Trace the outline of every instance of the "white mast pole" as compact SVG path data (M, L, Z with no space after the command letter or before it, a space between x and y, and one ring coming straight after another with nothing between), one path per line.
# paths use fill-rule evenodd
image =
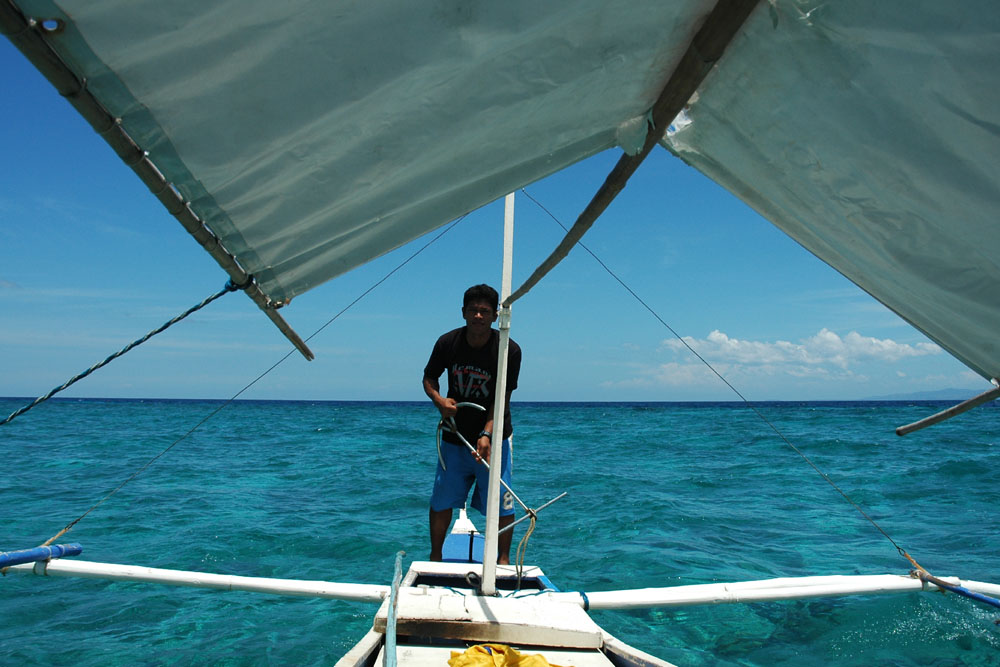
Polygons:
M502 448L507 379L507 365L511 311L510 306L502 306L499 315L499 348L496 389L494 399L493 435L490 459L490 475L487 499L486 526L483 563L482 591L484 595L494 595L496 591L496 571L498 551L498 530L500 498L500 477L502 466ZM505 197L503 260L500 298L501 304L511 293L514 209L514 192Z

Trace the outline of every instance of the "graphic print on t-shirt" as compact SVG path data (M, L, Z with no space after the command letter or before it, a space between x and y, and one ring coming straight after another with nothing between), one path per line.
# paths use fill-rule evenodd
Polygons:
M472 365L452 366L451 379L459 395L466 398L474 398L489 399L489 383L492 378L490 373Z

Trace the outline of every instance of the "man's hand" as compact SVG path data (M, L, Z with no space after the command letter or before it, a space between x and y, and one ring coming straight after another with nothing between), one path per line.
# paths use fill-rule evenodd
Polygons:
M488 465L490 459L491 447L491 439L487 436L483 435L478 438L476 445L477 454L479 458L479 462Z
M447 419L454 416L457 412L457 401L452 398L442 398L440 402L434 401L439 410L443 419Z

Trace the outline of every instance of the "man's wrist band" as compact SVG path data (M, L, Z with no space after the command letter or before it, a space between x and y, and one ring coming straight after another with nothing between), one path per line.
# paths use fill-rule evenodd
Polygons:
M492 440L492 433L485 430L484 430L480 432L478 437L482 437L484 436L491 440Z

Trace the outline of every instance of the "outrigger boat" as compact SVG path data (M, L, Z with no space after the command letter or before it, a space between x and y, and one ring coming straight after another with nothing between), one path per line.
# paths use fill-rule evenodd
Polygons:
M609 634L594 622L579 603L581 598L577 593L561 595L539 568L499 566L496 581L497 595L482 596L479 587L482 565L476 565L475 555L481 556L485 540L463 511L445 542L443 562L413 562L397 592L389 596L377 612L372 629L336 664L340 667L384 665L389 654L395 651L395 659L404 664L421 665L446 665L454 652L463 653L470 646L516 646L523 653L543 655L550 664L582 667L608 665L645 667L664 666L670 664L624 643Z
M522 286L513 290L505 260L500 331L509 332L512 303L526 294L580 239L651 151L660 145L722 185L988 381L1000 377L994 333L1000 329L996 162L1000 155L999 14L988 0L973 0L952 6L923 1L697 0L472 3L456 0L427 5L391 0L347 4L122 0L0 0L0 28L125 161L206 251L308 359L313 354L280 313L294 297L491 201L596 153L619 146L623 156L564 240ZM453 649L488 643L511 645L563 665L665 665L609 636L588 618L587 609L667 606L947 589L983 599L1000 594L998 585L935 578L915 565L914 574L807 578L605 592L558 592L538 569L496 566L496 518L487 522L481 561L469 556L470 532L463 521L451 539L465 542L463 562L415 564L391 586L272 580L62 560L75 548L4 555L2 563L17 571L371 601L381 604L372 628L340 665L442 663ZM1000 387L965 405L962 410L997 397ZM497 481L488 494L495 518Z

